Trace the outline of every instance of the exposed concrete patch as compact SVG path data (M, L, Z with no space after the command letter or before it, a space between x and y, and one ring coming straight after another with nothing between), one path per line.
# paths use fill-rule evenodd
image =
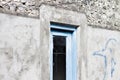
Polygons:
M111 1L109 0L1 0L0 3L0 11L5 13L9 13L17 15L20 15L38 18L39 16L39 6L40 8L41 4L45 4L52 5L56 7L60 7L64 9L72 10L73 11L84 12L86 14L87 18L88 24L95 25L96 25L101 28L120 30L120 1L118 0Z

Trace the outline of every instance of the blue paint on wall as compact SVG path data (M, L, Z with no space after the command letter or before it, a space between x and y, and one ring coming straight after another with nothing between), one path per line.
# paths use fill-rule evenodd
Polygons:
M110 57L111 67L110 74L112 79L115 69L115 67L116 63L114 57L112 55L113 51L112 48L109 48L109 44L112 42L117 42L117 40L113 38L109 38L111 39L107 40L107 42L106 42L104 47L100 50L94 52L93 55L96 56L102 57L104 61L104 68L105 68L103 80L106 80L106 76L110 73L107 72L108 65L108 61L109 61L108 57ZM111 57L107 55L110 54L111 56ZM107 50L109 53L106 53Z
M115 68L116 63L113 57L111 60L111 77L113 77L113 74L115 70L114 66Z

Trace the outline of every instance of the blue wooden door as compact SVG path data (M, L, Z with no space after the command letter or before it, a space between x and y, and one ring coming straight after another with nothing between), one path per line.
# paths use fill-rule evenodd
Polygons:
M66 49L65 47L66 51L65 49L65 56L66 54L65 58L66 56L65 61L65 69L66 67L65 71L66 69L65 74L65 79L60 78L63 80L76 80L76 60L75 51L76 53L75 48L75 38L74 40L75 36L73 30L72 31L67 31L66 28L55 25L51 25L52 28L58 28L56 29L52 29L51 32L51 37L50 35L51 38L50 43L51 47L50 58L50 65L51 63L50 70L50 80L61 80L59 79L54 79L55 74L54 76L53 71L53 65L54 67L53 58L53 54L54 42L53 41L55 40L53 40L55 36L62 37L64 37L66 42L65 43ZM69 29L71 30L71 28ZM62 44L61 42L60 44Z

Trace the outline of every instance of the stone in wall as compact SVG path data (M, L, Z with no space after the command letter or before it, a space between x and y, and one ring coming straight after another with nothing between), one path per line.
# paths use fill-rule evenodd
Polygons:
M1 12L16 14L27 16L36 17L40 16L39 15L39 6L43 3L56 6L71 10L72 10L85 13L87 15L88 23L88 24L98 26L102 28L115 29L120 30L119 25L120 27L120 1L118 0L0 0L0 8Z
M119 29L120 15L119 13L120 11L119 12L120 3L118 3L118 2L114 0L114 1L105 0L103 1L99 0L95 2L91 2L91 5L88 5L88 8L86 8L86 13L88 17L88 22L93 24L102 26L106 27L110 29L110 28L113 29L117 29L115 28Z
M35 6L35 1L33 0L0 0L0 11L5 13L9 13L21 15L29 16L34 17L38 17L38 8L39 7Z

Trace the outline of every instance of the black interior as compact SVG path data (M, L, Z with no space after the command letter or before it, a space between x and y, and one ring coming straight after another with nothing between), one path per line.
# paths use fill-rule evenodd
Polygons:
M66 80L66 37L60 36L54 36L53 39L53 46L54 44L53 53L53 80Z

